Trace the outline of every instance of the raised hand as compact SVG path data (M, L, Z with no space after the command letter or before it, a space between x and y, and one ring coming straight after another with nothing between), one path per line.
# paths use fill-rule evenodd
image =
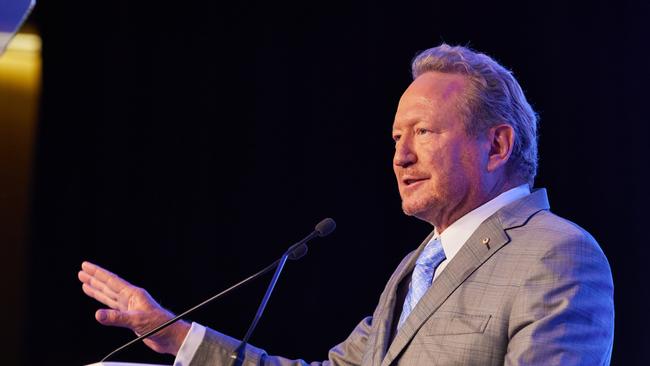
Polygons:
M89 262L83 262L78 277L82 283L82 289L85 294L95 299L111 309L98 309L95 314L96 320L104 325L123 327L133 330L136 334L140 335L172 318L173 314L160 306L149 294L146 290L133 285L111 272ZM156 352L176 355L191 326L187 322L179 321L145 339L144 343Z

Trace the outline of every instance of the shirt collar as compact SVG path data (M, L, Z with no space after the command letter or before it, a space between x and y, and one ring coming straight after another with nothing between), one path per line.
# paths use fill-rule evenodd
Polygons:
M451 260L479 226L489 217L503 207L513 202L530 194L530 190L528 184L522 184L503 193L466 214L452 224L440 234L434 228L434 235L431 240L439 237L444 250L447 261Z

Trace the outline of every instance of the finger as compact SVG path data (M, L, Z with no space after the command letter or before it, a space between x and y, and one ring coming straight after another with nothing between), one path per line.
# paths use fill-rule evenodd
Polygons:
M82 287L83 292L90 297L91 297L105 305L106 305L113 309L126 310L121 307L119 302L100 291L98 291L90 286L84 283Z
M103 325L112 326L122 327L132 329L132 321L131 317L129 313L117 310L105 309L101 309L96 311L95 316L96 320Z
M78 274L80 281L94 290L102 292L107 296L116 301L119 301L119 295L110 289L107 285L102 282L91 276L87 273L81 270Z
M82 270L78 272L78 279L83 283L85 283L89 282L90 278L92 278L88 273Z
M87 284L88 285L94 289L103 293L114 300L119 301L120 299L120 295L112 290L104 283L100 281L93 277L90 280Z
M105 284L109 288L117 294L125 288L129 287L133 287L130 283L122 279L118 276L110 271L106 270L101 267L90 262L86 261L82 263L82 270L87 273L92 277Z

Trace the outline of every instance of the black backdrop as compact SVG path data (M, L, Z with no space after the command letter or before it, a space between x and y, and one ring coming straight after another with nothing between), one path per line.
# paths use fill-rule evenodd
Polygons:
M648 269L646 173L648 128L647 103L650 56L648 49L650 5L647 1L523 2L393 2L389 1L272 3L199 1L182 3L126 1L41 1L34 16L44 41L44 81L35 170L29 255L29 312L25 320L24 364L91 364L132 336L127 330L102 328L92 318L97 304L83 295L75 276L81 260L92 260L147 288L166 307L178 312L263 267L326 215L335 218L339 227L332 237L314 243L307 258L288 265L252 342L274 354L323 360L329 347L344 339L355 324L372 310L386 280L403 255L416 246L431 228L402 214L392 172L390 128L398 97L410 81L409 62L416 52L442 42L466 44L490 54L513 71L541 117L539 174L536 186L548 187L553 210L592 231L611 261L616 287L616 332L613 365L648 365L647 345ZM191 318L237 337L243 336L269 277L196 314ZM157 356L140 345L118 357L123 360L172 363L170 356Z

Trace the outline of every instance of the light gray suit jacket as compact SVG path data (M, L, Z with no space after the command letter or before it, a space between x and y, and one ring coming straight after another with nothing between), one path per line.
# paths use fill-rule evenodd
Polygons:
M346 340L330 350L328 360L323 364L377 366L406 365L609 365L613 341L614 309L611 271L603 253L591 235L576 225L549 212L549 206L545 190L541 189L499 210L482 223L438 277L393 338L391 330L395 317L399 317L402 305L396 295L399 283L411 273L416 259L429 238L403 260L389 280L373 315L361 321ZM191 365L231 365L228 357L237 346L239 341L209 329L196 353ZM306 362L268 355L262 350L248 345L245 364L292 365Z

